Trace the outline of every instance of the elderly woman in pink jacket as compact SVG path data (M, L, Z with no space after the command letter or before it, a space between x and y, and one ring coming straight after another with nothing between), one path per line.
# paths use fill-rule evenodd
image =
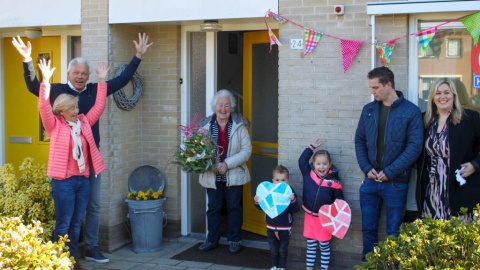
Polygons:
M55 208L56 224L54 232L55 240L68 234L70 240L68 244L70 251L70 255L77 259L77 251L81 225L88 201L90 192L89 175L90 171L100 174L105 168L103 160L93 138L91 126L98 121L105 108L107 84L105 82L109 69L105 63L97 64L98 89L96 103L86 115L78 114L78 97L67 94L62 94L56 98L52 109L50 105L50 79L55 69L50 67L50 62L42 59L38 65L43 77L39 97L39 112L44 126L50 137L50 146L47 175L52 178L52 193L54 200ZM75 270L83 269L77 261L74 266Z

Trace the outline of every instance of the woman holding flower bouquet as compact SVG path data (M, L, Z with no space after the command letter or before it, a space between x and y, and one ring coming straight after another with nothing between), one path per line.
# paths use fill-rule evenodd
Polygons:
M206 241L199 248L200 251L207 251L217 247L220 239L221 208L225 197L227 206L228 227L227 238L230 244L229 251L233 254L238 253L240 249L242 218L243 220L242 204L243 185L250 181L250 175L246 163L252 152L252 147L250 137L247 128L249 123L245 118L233 112L235 105L235 101L234 97L230 91L224 89L217 92L214 96L211 103L212 110L214 114L206 118L201 124L202 128L210 132L217 144L219 149L219 157L216 165L216 169L207 171L201 174L199 180L201 185L207 189L208 205L207 215L208 233Z

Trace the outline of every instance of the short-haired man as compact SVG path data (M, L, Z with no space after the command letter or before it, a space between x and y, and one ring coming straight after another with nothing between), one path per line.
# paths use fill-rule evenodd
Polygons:
M386 67L380 67L372 70L368 73L369 85L375 100L365 105L362 111L355 135L355 148L358 163L365 176L359 192L362 215L363 249L362 258L363 262L367 253L373 251L374 246L378 244L378 233L379 217L384 202L386 206L386 235L398 236L400 226L402 222L412 165L420 155L423 141L423 129L420 108L404 98L402 92L395 90L394 75L392 71Z
M67 73L68 80L66 84L58 83L51 83L50 101L51 105L59 95L65 93L79 97L79 113L85 114L92 108L96 101L97 83L88 83L91 71L88 61L80 57L78 57L69 61ZM90 195L89 202L87 206L84 230L84 238L86 246L86 259L102 263L110 262L102 253L99 248L100 205L100 194L101 180L100 175L95 176L92 170L90 177ZM139 41L133 41L136 48L136 54L120 75L112 79L107 81L107 96L112 94L128 84L138 67L142 57L153 43L148 44L148 35L139 33ZM24 76L25 82L28 89L32 94L39 96L40 83L36 77L31 55L32 48L29 41L26 46L21 38L19 36L12 38L12 43L23 58ZM100 140L99 123L97 122L92 127L92 131L97 147L99 147Z

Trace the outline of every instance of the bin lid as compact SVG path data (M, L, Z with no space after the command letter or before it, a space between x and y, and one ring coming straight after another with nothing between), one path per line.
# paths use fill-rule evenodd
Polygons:
M152 166L148 165L144 165L137 168L131 173L128 179L128 185L130 193L131 192L146 191L151 189L155 192L159 190L164 191L165 186L165 182L163 174L156 168Z

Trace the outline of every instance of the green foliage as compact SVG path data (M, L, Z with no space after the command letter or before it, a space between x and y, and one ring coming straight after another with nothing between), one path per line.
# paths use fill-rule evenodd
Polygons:
M46 177L46 169L44 164L34 164L34 158L25 158L19 169L22 177L17 178L15 170L11 164L6 164L0 168L0 217L19 217L25 222L29 222L33 220L42 222L43 232L42 237L45 241L51 239L55 225L54 204L51 192L51 180Z
M25 226L19 217L5 217L0 219L0 269L37 269L41 270L54 269L64 270L71 269L73 264L73 257L69 257L69 252L65 250L65 242L70 241L66 238L60 237L57 243L52 243L51 241L45 242L39 237L42 233L41 223L37 221L32 221L32 224Z
M416 220L414 223L404 223L400 229L400 235L397 237L389 237L374 248L374 251L366 255L366 261L355 269L443 269L480 269L480 221L477 219L479 212L477 208L474 212L474 219L458 217L453 217L449 220L433 220L428 218Z
M216 164L218 148L215 141L211 136L208 131L200 128L182 128L183 140L174 159L173 163L181 166L183 171L190 172L203 173L212 169L213 165Z

